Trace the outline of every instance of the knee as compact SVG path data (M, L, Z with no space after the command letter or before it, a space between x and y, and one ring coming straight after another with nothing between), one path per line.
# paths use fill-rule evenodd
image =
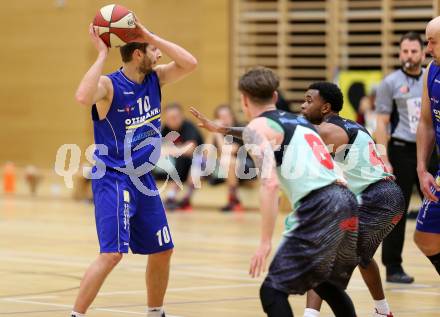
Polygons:
M368 270L371 266L373 259L371 258L363 258L361 257L360 261L358 266L360 270L364 270L364 271Z
M438 240L430 239L425 239L425 238L420 236L417 231L416 231L414 235L414 241L415 243L422 253L428 256L439 253L440 251L440 247L438 243Z
M418 240L417 242L415 239L415 242L420 251L427 256L435 254L439 252L439 246L431 243L427 243L426 241L422 241Z
M277 306L277 302L281 300L282 301L287 301L288 295L270 287L266 286L263 284L260 289L260 298L263 309L267 314L275 304Z
M151 260L163 262L169 262L173 253L173 249L169 249L164 251L152 254L149 257Z
M421 249L421 245L420 247L421 243L422 245L420 237L418 236L417 231L415 231L413 236L413 240L415 244L416 244L419 249Z
M266 312L270 309L268 308L274 304L275 297L273 295L275 290L266 286L263 284L260 289L260 300L264 311Z
M106 264L107 265L113 267L117 265L121 260L123 256L122 253L102 253L101 256Z

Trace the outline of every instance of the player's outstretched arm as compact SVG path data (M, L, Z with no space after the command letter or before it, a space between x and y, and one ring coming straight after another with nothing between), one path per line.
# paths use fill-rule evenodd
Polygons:
M244 127L230 127L221 125L214 121L209 119L195 108L194 107L190 107L190 111L193 116L199 121L198 126L207 130L211 132L218 133L225 135L231 135L238 138L242 139L243 135Z
M431 116L431 107L427 87L427 79L429 71L429 66L424 76L422 100L421 115L416 134L417 154L417 171L420 183L421 190L426 198L432 201L438 201L438 199L431 191L431 185L438 191L440 191L440 187L436 183L434 178L427 170L427 163L432 153L435 141L435 133Z
M172 62L164 65L159 65L154 68L157 73L160 80L160 84L163 85L178 81L196 69L198 63L195 57L185 49L176 44L162 38L146 29L136 17L137 30L140 38L135 40L142 40L154 46L159 49L170 58L172 59Z
M98 52L98 56L96 61L89 69L84 76L79 85L76 92L75 97L78 102L83 105L90 106L107 97L112 87L110 79L102 75L104 64L108 54L108 48L98 35L96 30L91 23L89 29L89 34L94 45Z

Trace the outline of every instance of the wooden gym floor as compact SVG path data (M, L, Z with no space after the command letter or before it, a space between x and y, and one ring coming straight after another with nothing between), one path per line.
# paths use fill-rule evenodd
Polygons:
M33 199L24 195L14 197L0 196L0 315L25 317L68 316L77 292L80 279L85 269L98 253L92 205L63 198L38 197ZM197 208L191 213L172 213L168 215L176 247L173 258L170 282L166 300L167 316L198 317L253 317L264 316L259 304L258 291L262 279L250 279L247 273L249 261L259 241L259 214L254 211L248 211L241 216L234 214L223 214L213 209ZM424 256L418 251L411 239L415 222L410 220L407 227L407 236L404 256L405 270L415 276L416 281L413 285L384 284L387 297L395 316L408 316L429 317L440 316L440 278ZM144 274L146 257L128 255L109 277L87 316L145 316ZM359 317L371 316L373 302L357 270L349 286L349 292L355 303ZM211 200L222 202L225 187L208 188L196 194L196 201ZM291 300L296 316L302 316L305 303L305 297L292 296ZM279 239L284 215L278 219L275 247ZM256 191L249 190L245 199L256 204ZM324 304L322 316L333 316Z

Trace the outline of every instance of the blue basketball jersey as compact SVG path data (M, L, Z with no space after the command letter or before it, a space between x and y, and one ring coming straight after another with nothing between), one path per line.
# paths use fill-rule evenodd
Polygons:
M431 114L433 122L433 126L436 134L436 142L437 148L440 148L440 66L436 65L435 62L431 62L428 72L428 76L427 85L431 108Z
M146 162L155 165L160 155L161 136L160 132L161 120L161 91L158 77L156 72L152 72L145 77L143 83L139 84L132 81L120 70L107 75L112 81L114 93L112 102L106 117L100 121L95 104L92 108L92 116L94 124L95 145L104 144L107 148L109 153L104 153L97 147L95 154L95 158L103 161L106 166L114 169L125 168L131 160L135 169Z

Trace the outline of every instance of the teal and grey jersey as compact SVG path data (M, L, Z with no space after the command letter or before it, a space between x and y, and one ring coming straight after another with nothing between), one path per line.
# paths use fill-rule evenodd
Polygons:
M344 178L347 180L349 189L358 197L369 185L394 175L387 172L383 162L380 158L379 152L378 152L374 141L366 129L356 122L335 115L327 118L325 122L333 124L343 129L348 136L349 140L345 149L337 152L334 159L343 172Z
M416 132L420 116L421 108L421 100L423 88L423 76L424 70L417 76L408 74L401 69L399 69L385 77L377 90L375 103L376 113L381 114L390 114L390 120L391 130L390 132L392 137L409 142L416 142Z
M301 206L301 199L313 191L333 183L338 179L334 169L334 162L331 156L320 137L311 123L304 118L291 113L277 110L265 112L259 116L266 118L279 127L284 133L284 138L280 148L274 152L277 165L277 169L278 175L282 188L286 194L295 210ZM294 211L287 216L286 223L286 231L293 230L297 224L297 218Z

